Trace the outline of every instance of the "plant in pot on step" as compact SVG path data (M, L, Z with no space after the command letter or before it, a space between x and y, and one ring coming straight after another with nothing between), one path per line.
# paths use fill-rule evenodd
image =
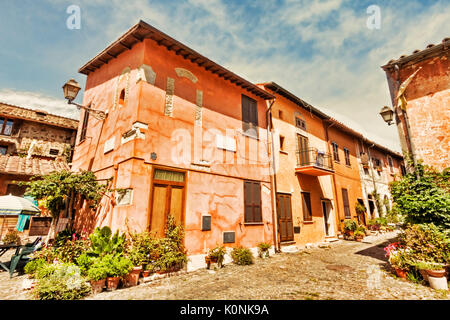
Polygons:
M356 241L361 242L363 239L365 235L365 232L361 230L359 228L355 230L353 235Z
M344 232L347 237L352 237L354 233L358 226L356 222L356 221L349 219L344 222Z
M105 288L106 284L106 280L108 273L108 269L106 265L99 258L97 261L93 263L89 269L87 271L87 275L91 285L93 295L102 292L103 288Z
M211 263L217 263L218 268L222 268L223 262L226 252L225 247L223 246L217 246L209 251L208 255L205 257L205 261L207 264L207 269L209 269Z
M120 279L129 273L133 269L133 265L129 259L118 255L114 256L115 255L107 254L102 259L103 263L107 265L107 270L106 287L108 291L116 290L119 284Z
M448 290L448 285L446 275L446 271L443 264L440 263L419 261L415 263L415 267L420 270L419 271L424 279L429 282L431 288L438 290Z
M407 273L411 264L410 251L403 246L398 243L399 242L394 242L384 248L387 257L390 264L394 269L398 277L406 279Z
M258 253L259 257L264 259L265 258L269 258L270 256L269 249L273 246L269 243L267 243L263 242L258 244Z

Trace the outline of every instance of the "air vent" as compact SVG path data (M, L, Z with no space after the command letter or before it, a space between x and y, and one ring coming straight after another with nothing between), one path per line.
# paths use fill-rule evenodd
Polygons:
M300 232L300 226L294 226L294 232L295 234L299 234Z
M59 150L57 149L50 149L49 152L50 155L59 155Z
M210 231L211 229L211 216L205 215L203 216L202 217L202 231Z
M37 116L42 117L46 117L47 115L47 113L43 111L37 111L35 112Z
M235 243L235 232L223 232L223 243Z

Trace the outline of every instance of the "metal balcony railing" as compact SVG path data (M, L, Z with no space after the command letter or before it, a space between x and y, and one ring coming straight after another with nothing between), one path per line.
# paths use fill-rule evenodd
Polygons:
M332 158L331 154L321 151L316 148L310 148L298 151L297 152L297 167L299 168L309 166L313 166L324 169L329 170L333 170L332 162Z

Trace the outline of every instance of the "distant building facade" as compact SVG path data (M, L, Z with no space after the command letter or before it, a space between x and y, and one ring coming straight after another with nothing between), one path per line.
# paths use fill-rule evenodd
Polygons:
M416 50L409 56L404 55L395 60L391 60L382 67L386 74L392 102L396 112L396 121L402 148L405 153L414 154L415 158L423 160L427 164L441 170L450 166L450 38L446 38L438 45L429 44L425 50ZM406 100L406 111L397 106L397 97L400 85L416 71L418 71L406 88L404 96ZM406 120L409 119L409 134Z
M45 174L63 169L70 170L68 163L70 160L75 142L78 121L71 119L50 114L44 111L28 109L0 102L0 195L10 194L22 196L25 188L17 185L14 181L27 181L31 176Z

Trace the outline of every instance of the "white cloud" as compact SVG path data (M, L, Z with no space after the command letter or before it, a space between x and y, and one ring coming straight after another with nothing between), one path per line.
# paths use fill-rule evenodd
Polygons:
M17 91L9 89L0 89L0 102L18 106L31 109L39 110L43 110L48 112L52 114L61 116L77 120L79 120L79 112L77 108L72 105L68 105L66 101L61 99L55 99L55 98L38 93L34 92L27 92Z
M220 0L191 0L162 2L139 0L134 1L78 0L82 10L82 30L88 30L88 42L71 54L94 56L141 19L151 24L202 54L253 82L274 81L321 110L327 110L332 116L377 142L395 150L400 151L398 136L395 126L388 127L378 114L382 106L391 104L385 74L380 67L389 60L411 52L415 49L423 49L427 44L439 42L448 35L448 20L450 9L443 1L426 7L415 1L381 2L381 30L369 30L366 26L367 15L366 8L355 8L352 3L340 0L307 1L303 0L244 2L238 4ZM61 3L61 0L46 0L53 3ZM65 57L73 62L77 59Z

